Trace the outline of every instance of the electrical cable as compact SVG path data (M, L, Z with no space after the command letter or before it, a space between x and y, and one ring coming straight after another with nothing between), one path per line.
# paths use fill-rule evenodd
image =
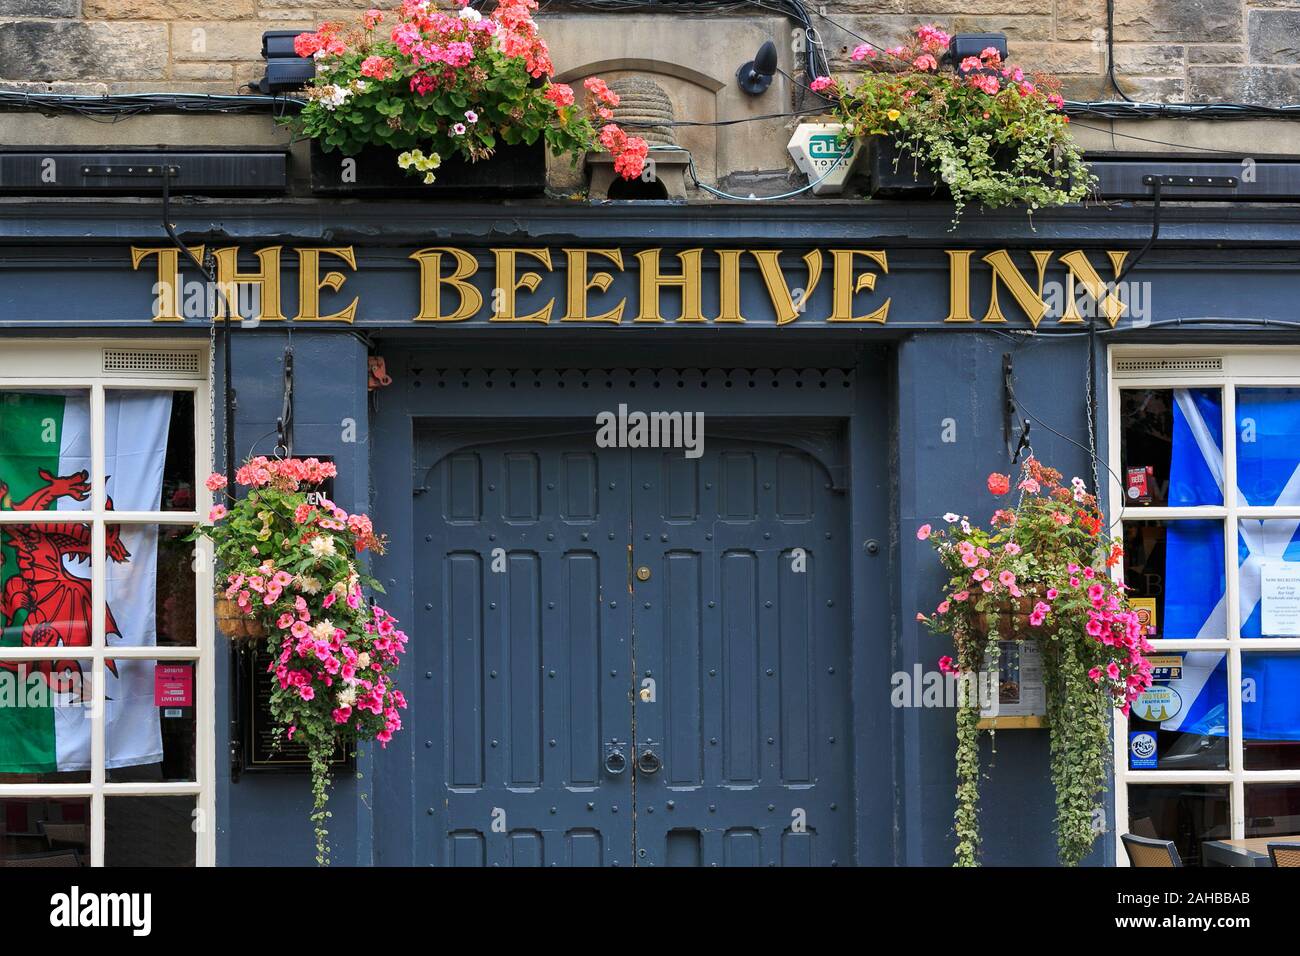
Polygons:
M1106 31L1107 53L1107 66L1108 78L1111 86L1122 99L1127 102L1133 102L1118 84L1115 72L1114 41L1114 17L1115 7L1114 0L1106 0L1106 12L1107 18Z

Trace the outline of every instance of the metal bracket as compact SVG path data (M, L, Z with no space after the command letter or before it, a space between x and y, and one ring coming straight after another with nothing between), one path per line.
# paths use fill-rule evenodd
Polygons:
M165 170L168 178L178 177L181 171L179 166L173 165L121 165L97 165L83 165L81 171L84 176L102 176L148 178L162 178Z
M1141 178L1145 186L1186 187L1197 187L1206 188L1219 187L1236 188L1239 184L1238 178L1230 176L1200 176L1178 175L1146 175Z

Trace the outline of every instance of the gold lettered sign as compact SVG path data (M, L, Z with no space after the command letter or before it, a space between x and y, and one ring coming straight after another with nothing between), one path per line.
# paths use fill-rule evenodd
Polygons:
M428 246L409 253L414 298L408 318L399 317L389 292L373 306L387 324L406 322L427 325L649 327L764 324L784 328L807 325L884 327L901 308L911 322L930 321L938 325L1001 325L1010 322L1084 324L1080 303L1114 327L1129 308L1117 283L1127 252L946 249L946 314L918 315L913 303L895 299L889 249L834 246L799 252L778 249L696 248L673 250L658 248L507 246L473 250L454 246ZM366 301L344 289L363 272L353 246L242 247L228 246L208 250L220 298L190 278L195 268L171 246L131 247L131 269L152 273L154 284L153 322L165 323L221 317L227 301L245 323L352 323L365 316ZM294 315L286 314L285 287L296 288ZM193 259L203 261L205 247L194 246ZM281 275L286 268L294 274L287 283ZM235 303L254 303L246 310Z

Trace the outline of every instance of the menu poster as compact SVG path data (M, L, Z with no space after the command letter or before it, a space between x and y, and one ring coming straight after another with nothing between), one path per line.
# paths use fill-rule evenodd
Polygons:
M1300 637L1300 562L1266 561L1260 564L1261 634L1266 637Z
M1046 714L1046 699L1041 651L1035 641L1000 641L996 683L982 701L981 717L989 718L1003 716L1041 716Z

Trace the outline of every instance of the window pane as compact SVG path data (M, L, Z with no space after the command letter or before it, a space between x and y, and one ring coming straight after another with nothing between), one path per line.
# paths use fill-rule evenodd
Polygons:
M91 662L78 660L20 661L0 661L0 783L89 783L93 693L91 683L93 672Z
M196 815L196 801L194 796L126 797L109 796L105 800L105 865L120 867L195 866L196 834L200 829Z
M1176 679L1159 680L1134 703L1130 714L1127 758L1131 770L1218 770L1229 768L1228 745L1229 710L1227 696L1227 656L1225 652L1167 653L1155 663L1169 666L1165 673L1178 675Z
M89 866L90 802L88 798L60 799L39 798L0 798L0 868L39 867Z
M1253 506L1300 505L1300 388L1238 388L1236 394L1236 435L1238 486L1247 503Z
M1166 785L1129 785L1129 832L1142 836L1174 841L1184 865L1201 866L1201 844L1206 840L1230 838L1229 789L1228 785L1190 784Z
M1130 389L1121 391L1121 455L1126 507L1222 505L1221 478L1223 466L1221 391L1216 388L1177 388L1173 389Z
M113 629L108 640L109 646L195 646L197 642L196 621L196 545L183 539L192 530L189 525L110 525L108 534L110 558L107 571L108 601Z
M106 673L106 752L107 778L110 782L164 782L196 780L195 743L195 664L185 661L119 660L114 663L116 673Z
M1246 770L1300 769L1300 653L1266 653L1244 652L1242 656L1242 719Z
M1245 788L1245 809L1246 837L1274 837L1300 840L1300 783L1282 783L1278 784L1248 784Z
M86 510L90 508L90 400L88 390L0 390L0 510Z
M105 394L105 423L106 473L109 477L107 490L118 510L159 511L194 511L196 504L194 483L195 479L194 404L192 391L109 390Z
M1272 637L1300 637L1300 542L1297 538L1300 519L1272 519L1263 521L1244 519L1239 521L1238 545L1241 636L1247 638Z
M1139 607L1154 611L1155 639L1226 638L1226 620L1223 522L1215 520L1191 520L1187 521L1124 521L1124 579Z

